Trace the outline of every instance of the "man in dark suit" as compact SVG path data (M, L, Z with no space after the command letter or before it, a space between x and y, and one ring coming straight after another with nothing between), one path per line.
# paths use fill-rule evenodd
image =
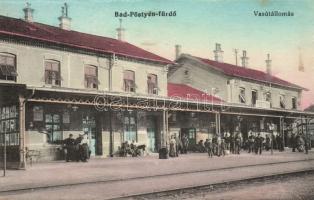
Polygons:
M257 153L262 154L263 141L264 139L260 134L259 132L258 135L255 139L255 153L257 154L259 154Z
M64 140L65 150L66 150L65 157L66 161L69 162L71 160L75 160L75 140L73 138L73 134L70 134L69 137Z

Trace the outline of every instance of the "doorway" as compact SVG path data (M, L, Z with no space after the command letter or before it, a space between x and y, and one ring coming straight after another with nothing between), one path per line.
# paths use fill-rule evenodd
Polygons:
M147 119L147 133L148 141L147 146L148 144L148 150L152 152L156 152L157 148L156 147L156 129L157 131L156 120L157 120L155 116L148 116Z
M189 142L188 150L189 149L190 151L192 147L193 148L196 144L196 129L194 128L181 128L181 140L183 136L183 135L187 135Z
M95 156L97 152L96 151L96 141L97 137L96 130L96 121L94 116L84 115L82 121L83 126L83 130L84 134L87 134L89 139L89 144L88 144L90 152L91 152L91 156Z

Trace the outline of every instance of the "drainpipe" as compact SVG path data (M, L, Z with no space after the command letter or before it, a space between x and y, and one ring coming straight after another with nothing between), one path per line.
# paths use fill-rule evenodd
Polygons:
M109 81L108 79L109 83L109 90L111 93L112 89L112 67L114 66L115 62L115 56L116 58L115 53L112 53L112 57L110 57L109 66Z
M20 133L19 140L20 160L20 168L25 169L26 169L26 160L25 135L25 112L26 104L29 99L34 96L35 92L35 89L32 89L32 93L28 96L25 98L21 95L19 95L19 115Z
M110 107L109 109L109 135L110 133L109 137L110 135L109 153L110 157L113 157L113 137L112 122L112 112Z
M110 136L109 153L110 157L113 157L113 138L112 121L112 112L110 107L109 109L109 132ZM109 64L109 85L108 83L109 87L109 92L112 92L112 69L115 63L115 53L112 53L112 56L110 57Z

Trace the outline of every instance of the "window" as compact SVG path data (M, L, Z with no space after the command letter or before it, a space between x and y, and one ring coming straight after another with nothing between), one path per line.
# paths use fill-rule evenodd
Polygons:
M285 108L285 96L284 95L280 95L280 100L279 98L280 102L280 108Z
M98 88L99 81L98 80L98 76L97 67L89 65L86 65L85 68L85 88L96 89Z
M12 54L0 53L0 78L1 80L5 80L16 81L16 75L17 77L16 68L16 59L15 55Z
M14 146L19 145L19 128L18 121L19 123L18 116L18 107L16 106L7 106L3 107L0 107L0 146L4 146L4 141L6 141L6 145L10 146ZM6 140L3 139L5 138Z
M272 105L272 103L271 94L272 93L268 92L266 93L265 94L265 101L269 102L270 108Z
M256 103L258 96L257 95L257 91L256 90L252 90L252 97L251 102L254 107L256 104Z
M124 116L124 141L137 141L137 134L136 117L136 113L134 112L126 112Z
M292 97L292 109L297 109L297 101L296 97Z
M60 143L62 140L61 123L61 116L60 114L48 113L50 114L45 114L45 126L47 133L47 137L48 143Z
M265 95L265 100L269 102L271 102L271 93L269 92L268 91Z
M45 63L45 83L50 85L57 86L61 86L61 81L60 66L60 62L52 60L46 60Z
M245 94L245 88L240 88L239 101L241 103L246 103Z
M156 94L157 96L158 92L158 88L157 75L153 74L148 74L147 79L148 94Z
M125 70L124 73L124 91L129 92L135 92L135 75L134 71L129 70Z

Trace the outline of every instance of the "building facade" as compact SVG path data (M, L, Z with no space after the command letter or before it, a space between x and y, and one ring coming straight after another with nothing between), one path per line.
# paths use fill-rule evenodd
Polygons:
M118 149L124 141L136 142L147 146L149 152L156 152L160 142L160 131L161 112L149 112L128 108L105 109L96 105L96 101L103 103L105 99L116 104L123 101L134 101L147 98L153 99L167 96L167 65L173 62L146 51L124 41L81 33L67 29L62 26L56 27L29 21L0 16L1 29L0 34L0 61L1 73L0 77L1 89L1 130L6 132L9 155L14 155L10 161L25 159L26 150L40 152L40 160L53 160L61 158L60 144L70 133L76 137L80 134L89 134L91 156L112 156ZM2 147L5 140L1 138ZM110 93L110 98L105 96Z
M89 146L92 156L104 157L113 156L117 153L123 142L128 141L146 145L148 152L157 152L161 148L169 146L169 140L172 135L182 136L187 134L192 148L199 141L216 136L222 137L224 133L242 132L244 139L249 131L270 131L270 124L277 124L272 130L284 134L284 124L300 116L307 117L314 113L306 113L299 110L302 87L260 72L188 55L182 55L174 62L144 50L122 40L123 27L118 28L118 40L105 37L92 35L71 30L71 19L67 14L66 4L60 19L60 28L38 23L33 21L32 10L29 6L24 9L25 20L0 16L0 147L7 146L9 165L16 168L25 168L28 155L32 152L37 155L38 161L62 159L62 141L72 133L76 138L80 134L87 134L89 138Z
M259 132L264 136L271 133L275 135L282 134L286 136L285 141L287 146L292 131L291 127L296 118L289 118L292 114L300 112L300 101L303 88L274 76L268 73L248 68L247 61L243 62L246 66L236 66L222 62L221 56L215 56L216 61L197 57L186 54L181 54L176 60L174 65L170 69L168 75L168 84L180 85L183 87L191 87L199 92L221 100L223 107L227 105L226 110L219 109L219 128L215 128L218 116L212 115L206 117L211 119L211 120L212 128L203 129L202 125L195 126L194 124L190 126L190 129L195 131L196 144L200 139L204 140L215 136L224 137L225 134L240 134L244 142L248 137L249 132L256 134ZM200 115L194 120L200 123L207 118ZM237 108L241 109L241 112L229 112ZM181 127L180 123L171 125L174 127ZM189 96L193 96L193 92L187 92ZM203 101L199 95L199 98L194 100Z

